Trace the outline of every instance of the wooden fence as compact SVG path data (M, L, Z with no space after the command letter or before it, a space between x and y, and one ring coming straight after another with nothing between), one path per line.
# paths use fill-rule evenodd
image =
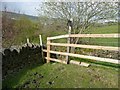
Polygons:
M50 53L54 54L58 54L68 56L77 57L86 59L90 59L98 61L108 62L116 64L120 64L119 60L107 58L98 57L94 56L90 56L77 54L64 52L52 51L50 48L50 46L58 46L73 47L85 48L94 49L99 49L103 50L118 51L119 49L119 47L104 46L88 45L75 44L63 43L52 43L51 41L55 39L68 38L77 37L81 38L80 37L84 38L82 37L87 38L85 37L97 38L120 38L120 34L69 34L71 35L66 34L68 35L63 35L51 37L47 37L47 50L42 50L45 52L47 52L47 57L44 57L47 59L47 63L51 61L54 61L63 63L67 64L67 61L65 61L53 58L50 57Z

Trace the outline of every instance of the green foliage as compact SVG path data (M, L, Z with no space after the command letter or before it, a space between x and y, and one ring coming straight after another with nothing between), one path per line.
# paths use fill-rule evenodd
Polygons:
M16 31L17 29L18 31L20 36L17 37L22 38L24 38L25 39L30 37L35 34L34 33L35 31L33 30L38 30L37 25L37 24L31 21L27 18L25 17L21 17L19 21L18 19L15 24Z
M15 37L11 39L12 41L9 40L9 38L3 39L3 47L8 47L10 45L18 45L25 44L26 43L26 39L29 38L30 40L30 42L39 43L39 35L41 31L42 27L42 25L39 21L39 25L38 22L34 22L27 18L28 17L23 16L21 17L17 20L14 20L14 24L12 25L15 32L13 36ZM6 44L9 43L11 44Z

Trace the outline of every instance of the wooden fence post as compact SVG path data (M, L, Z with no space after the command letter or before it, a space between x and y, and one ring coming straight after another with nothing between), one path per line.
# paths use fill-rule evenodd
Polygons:
M42 60L44 63L44 59L43 48L42 39L41 35L39 35L40 45L42 52L41 50L42 56Z
M50 61L50 40L47 40L47 63L51 62Z
M70 56L66 55L66 62L69 63L69 57ZM67 53L70 53L70 47L68 45L67 49ZM69 26L69 32L68 33L70 37L71 31L71 26ZM71 41L69 36L67 42L69 44L70 44L70 40Z
M42 46L42 39L41 35L39 35L40 43L41 48Z
M30 44L29 39L28 37L27 40L27 44Z

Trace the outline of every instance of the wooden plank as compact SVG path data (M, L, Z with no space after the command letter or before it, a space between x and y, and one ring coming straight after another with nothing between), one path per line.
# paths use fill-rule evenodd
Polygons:
M73 64L80 65L80 62L79 61L71 60L70 59L70 64Z
M53 58L48 58L52 61L54 61L66 64L68 63L65 61ZM48 59L46 56L45 59Z
M51 37L47 37L47 40L59 39L63 38L74 37L89 37L102 38L120 38L120 34L70 34L72 35L67 34L66 35L62 35Z
M47 40L59 39L64 38L68 38L70 36L67 34L65 35L63 35L51 37L47 37Z
M89 37L102 38L120 38L120 34L71 34L70 37Z
M50 47L49 43L50 45L50 40L47 40L47 63L51 62L50 61L50 51L49 53L50 49Z
M76 47L84 48L95 49L99 49L106 50L115 51L119 51L119 47L115 47L107 46L103 46L89 45L83 45L77 44L73 44L59 43L50 43L50 45L57 46L65 46L69 47L67 46Z
M67 55L71 56L76 57L87 59L90 59L98 61L108 62L118 64L120 64L119 60L107 58L104 58L92 56L82 55L70 53L60 52L54 51L50 51L50 53L59 54L63 55Z
M82 66L88 67L90 64L83 62L72 60L70 60L70 64L74 64Z
M83 62L81 62L80 65L81 66L89 67L90 65L90 64Z

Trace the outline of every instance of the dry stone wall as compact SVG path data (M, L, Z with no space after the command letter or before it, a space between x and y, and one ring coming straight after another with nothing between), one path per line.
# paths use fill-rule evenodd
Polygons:
M18 71L26 66L32 65L35 64L43 64L44 62L42 57L42 53L41 48L39 45L33 45L35 44L28 45L26 44L20 47L14 48L13 47L9 49L4 49L2 53L2 77L4 78L8 75L15 72L19 72Z

